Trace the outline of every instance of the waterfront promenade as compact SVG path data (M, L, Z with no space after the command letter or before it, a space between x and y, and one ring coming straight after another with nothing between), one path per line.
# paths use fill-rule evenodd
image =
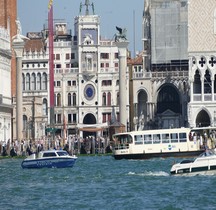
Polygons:
M31 140L24 140L20 142L16 141L17 140L13 141L8 140L7 143L4 141L0 141L0 156L27 156L31 154L32 153L37 153L42 150L57 149L62 149L66 150L69 154L73 155L84 154L102 154L109 153L111 152L111 148L110 141L108 138L104 138L100 137L96 138L92 136L89 136L85 138L81 138L77 136L73 135L75 136L70 136L66 139L62 139L58 137L56 137L53 139L49 138L36 140L35 141Z

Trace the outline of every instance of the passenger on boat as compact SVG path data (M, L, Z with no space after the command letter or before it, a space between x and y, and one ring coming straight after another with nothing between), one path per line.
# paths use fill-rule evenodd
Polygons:
M208 149L199 156L201 157L210 156L215 155L215 151L214 150L210 150Z

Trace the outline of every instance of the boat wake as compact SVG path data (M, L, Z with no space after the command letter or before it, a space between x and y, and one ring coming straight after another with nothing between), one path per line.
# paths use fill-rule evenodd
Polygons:
M170 176L170 174L166 172L162 171L156 171L154 172L150 171L146 171L142 173L129 172L128 175L144 176L161 176L159 177L164 176L167 177L165 176Z

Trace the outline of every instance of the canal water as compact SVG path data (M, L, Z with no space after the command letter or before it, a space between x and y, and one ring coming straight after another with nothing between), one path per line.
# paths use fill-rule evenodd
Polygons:
M22 169L20 166L22 159L0 159L0 209L9 210L58 210L81 209L92 210L96 209L105 210L140 210L145 209L149 210L153 209L166 210L197 210L216 209L216 175L182 176L170 176L169 171L173 162L182 160L176 158L141 160L116 160L111 156L79 156L73 168L57 169Z

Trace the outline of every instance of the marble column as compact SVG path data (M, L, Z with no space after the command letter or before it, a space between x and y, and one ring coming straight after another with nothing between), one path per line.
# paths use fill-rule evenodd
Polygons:
M119 99L119 105L120 123L122 123L124 126L125 124L125 130L127 127L127 94L126 90L127 86L126 74L127 66L127 49L129 42L125 41L121 41L123 42L116 42L117 48L118 46L119 60Z
M23 36L19 33L17 35L13 37L13 41L12 46L15 52L16 58L16 139L20 142L23 138L23 110L22 105L23 105L22 86L22 59L25 42L28 38Z

